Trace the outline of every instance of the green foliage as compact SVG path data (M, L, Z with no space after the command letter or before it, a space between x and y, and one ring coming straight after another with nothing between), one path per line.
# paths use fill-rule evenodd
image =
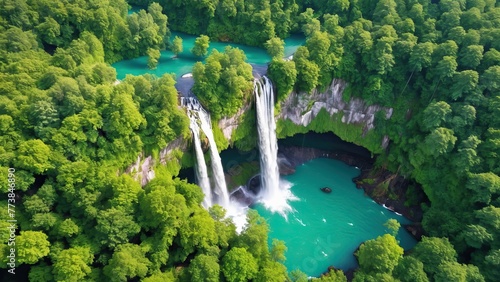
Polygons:
M183 41L181 37L177 36L175 36L173 40L172 44L170 48L173 53L176 58L180 52L181 54L183 51Z
M398 232L401 225L400 224L397 220L393 219L388 219L386 223L384 223L384 226L389 230L391 235L396 236Z
M375 153L381 152L381 138L373 131L368 131L363 137L363 126L359 126L350 124L346 124L341 121L342 119L341 114L335 114L331 116L329 114L326 110L321 109L318 114L307 127L295 124L289 120L278 120L276 130L278 138L283 138L288 136L292 136L297 133L305 133L311 130L313 131L322 133L327 132L332 132L345 141L354 143L364 147Z
M195 43L191 51L194 55L199 57L206 56L208 52L208 48L210 43L210 41L209 37L205 35L200 35L202 36L197 37L195 41Z
M171 281L175 281L174 274L170 271L165 273L161 272L156 273L148 277L141 280L141 281L146 282L156 282Z
M484 259L484 261L480 261L481 272L483 273L485 278L489 281L494 281L498 276L500 273L499 269L500 263L500 251L498 250L490 250L486 255Z
M51 267L43 263L43 264L38 265L31 268L28 276L30 281L36 281L47 282L55 280L51 272Z
M283 40L277 37L276 37L269 39L264 45L268 53L272 58L276 58L281 59L284 55L284 44L285 44Z
M345 275L342 270L331 269L326 275L322 275L318 278L313 278L309 281L320 282L347 282L347 279Z
M159 50L155 49L149 48L147 52L148 58L148 68L151 69L156 69L158 63L158 59L159 59L161 55Z
M309 60L310 54L307 48L303 46L299 47L294 55L293 62L294 60L297 72L297 77L296 86L299 90L310 93L317 85L320 72L319 66L314 62Z
M454 135L453 131L449 129L440 127L433 130L425 139L424 144L425 148L423 152L431 156L437 157L438 156L449 152L452 150L457 139Z
M289 277L290 275L290 280L293 282L307 282L308 280L308 278L306 274L299 270L293 270L292 272L291 270Z
M255 107L251 107L246 111L242 115L239 126L234 130L231 137L231 141L233 142L235 147L243 151L248 151L256 147L258 143L258 136L256 124L256 118Z
M422 126L423 130L429 131L438 127L444 122L446 121L448 117L451 113L451 107L445 102L441 101L436 103L432 103L423 111Z
M178 261L185 261L189 254L193 253L197 250L207 250L217 242L217 236L214 222L208 213L198 205L198 207L189 218L183 221L179 229L179 234L177 244L183 248L172 254L178 257ZM204 230L204 232L200 234L199 230Z
M136 14L127 17L126 12L128 7L125 1L106 2L98 6L88 2L79 2L72 5L65 5L62 1L57 1L49 5L45 1L37 2L28 1L28 6L25 2L17 8L9 6L12 10L6 14L2 14L2 25L25 30L33 30L28 33L20 32L15 33L15 29L11 29L13 39L6 50L13 52L23 51L36 35L45 46L67 48L79 33L81 38L86 33L91 32L95 38L94 42L98 42L101 46L99 51L101 60L105 57L107 61L113 62L120 59L134 57L145 54L148 48L164 48L163 39L169 32L167 26L167 17L161 14L162 10L158 4L151 4L147 12L143 10ZM39 46L35 42L34 46Z
M181 223L176 219L184 217L187 211L186 208L185 199L182 195L175 193L175 187L170 179L165 176L161 177L158 177L149 182L144 191L144 192L139 195L139 206L141 212L139 218L142 222L142 226L148 229L150 228L165 227L171 230L170 236L175 235Z
M127 242L129 238L137 234L140 230L140 226L134 221L133 216L124 211L113 208L107 210L101 211L97 216L97 223L96 230L101 243L110 247L113 248L119 245Z
M287 274L286 267L282 264L278 262L274 261L266 261L266 262L261 268L258 273L256 278L255 281L263 282L270 281L275 282L286 281L287 279Z
M161 2L164 7L170 23L175 29L181 31L191 34L206 34L215 39L225 41L230 41L242 43L249 45L261 45L270 38L274 37L276 33L281 37L287 36L291 29L294 28L293 16L297 9L297 4L286 2L280 4L276 3L252 1L239 2L229 1L205 1L199 2L166 0ZM132 1L132 3L143 5L153 1L136 1Z
M422 262L410 256L405 256L400 260L398 264L393 271L393 276L403 282L428 282L429 280L424 270L424 266Z
M225 138L224 134L215 121L213 121L212 124L212 129L215 141L216 142L218 151L221 151L225 149L229 146L229 143L227 139Z
M268 76L273 82L277 90L277 97L278 101L285 100L288 94L292 91L297 79L297 72L294 61L286 61L282 59L278 59L274 58L270 63L268 69Z
M402 257L403 253L403 249L399 245L394 236L387 234L377 238L378 239L369 240L361 245L356 253L359 263L361 271L368 274L385 273L391 273L394 268Z
M146 55L150 57L150 68L157 64L159 51L168 45L170 32L167 25L192 34L208 34L213 40L238 42L256 46L268 46L274 56L282 54L281 40L292 32L303 31L307 37L306 45L298 49L292 62L274 59L269 66L269 75L277 87L278 99L284 99L293 88L307 92L329 85L332 77L344 79L349 85L345 97L358 96L371 103L394 108L393 118L377 124L375 131L364 132L362 127L343 124L339 113L331 117L323 110L307 128L284 121L278 122L278 134L282 137L311 130L319 132L333 131L344 139L363 145L380 156L379 164L421 184L430 202L422 223L427 234L450 239L424 238L411 255L400 259L396 266L385 264L384 272L357 270L354 279L358 281L428 281L496 281L500 275L499 231L500 119L500 65L500 25L496 1L367 1L330 0L326 1L226 1L130 0L129 4L139 4L147 9L127 16L128 4L124 0L96 2L91 1L6 1L0 13L0 169L3 181L8 167L15 167L19 207L19 263L33 264L29 274L32 281L71 281L132 280L159 281L174 280L173 266L188 266L176 273L178 279L194 275L194 269L219 269L220 275L235 280L287 280L279 247L270 251L267 245L267 225L257 216L250 214L247 229L239 236L220 208L215 206L208 213L199 207L202 196L198 187L171 179L179 170L179 160L190 156L174 150L165 167L155 167L156 179L143 189L129 177L117 177L142 153L155 155L171 141L190 135L187 118L177 104L177 94L174 77L129 77L115 87L116 71L104 63ZM250 99L253 77L242 53L233 48L224 54L216 53L194 68L196 93L215 119L236 113ZM242 118L243 125L233 135L234 146L248 150L256 145L255 116L251 108ZM240 261L234 264L225 257L239 248L252 263ZM318 279L345 281L340 271ZM386 152L379 147L384 134L392 140ZM204 55L207 38L200 36L199 56ZM220 132L216 131L220 148L227 146ZM201 255L209 256L210 260L191 265ZM205 237L193 231L203 227L208 230ZM373 255L373 262L382 257L383 251ZM304 281L303 275L291 275L292 279Z
M243 248L234 247L226 253L222 259L222 272L227 280L230 281L240 282L247 281L255 277L258 270L258 266L256 261L254 257L248 251Z
M435 282L454 281L463 281L463 282L467 281L467 274L466 267L456 262L446 262L441 265L440 266L440 271L434 276Z
M241 163L234 167L228 172L230 176L230 181L228 184L229 189L238 187L242 185L246 185L249 179L260 171L259 162L244 162L246 163Z
M125 83L133 86L133 93L132 97L139 102L139 111L144 113L144 117L147 125L141 132L141 140L146 148L147 152L163 149L167 144L179 136L187 137L190 133L188 127L189 121L182 110L177 107L177 91L175 87L175 80L171 75L166 74L159 78L151 76L134 77L129 76L125 79Z
M267 241L269 228L267 222L255 210L250 210L247 214L247 222L245 226L244 230L240 235L234 245L243 248L249 246L253 247L246 250L250 252L259 264L264 262L269 259L269 250Z
M418 243L414 248L412 252L412 256L423 263L425 272L431 276L439 272L439 268L442 263L452 262L456 262L457 254L453 247L450 243L447 238L423 237L421 242Z
M110 260L108 265L104 267L103 271L104 273L110 281L126 281L132 278L138 277L142 278L147 274L148 268L150 262L145 256L144 252L139 245L132 244L125 244L118 247Z
M285 245L284 241L273 239L272 242L271 255L271 259L275 261L282 262L286 260L285 255L284 255L287 250L287 248Z
M50 148L43 141L39 140L30 140L24 142L20 144L18 151L19 153L16 164L16 167L30 171L34 173L39 174L46 172L47 169L52 168L49 160L50 152Z
M89 248L83 247L76 247L68 249L62 250L56 257L52 272L56 281L80 281L90 274L91 270L90 265L93 261L93 256L91 253Z
M34 264L44 257L48 255L49 249L50 244L48 240L48 236L42 232L38 231L22 231L20 235L16 238L17 254L17 261L21 264L25 263L28 264Z
M215 282L219 281L220 270L220 266L219 266L217 257L201 254L194 258L191 262L189 267L189 271L191 276L191 281Z
M192 91L196 94L200 101L206 108L210 109L212 119L218 120L223 116L229 116L235 114L242 106L251 93L253 79L251 66L245 62L246 58L244 54L241 50L227 46L223 54L215 50L206 58L206 64L196 63L193 68L193 75L195 82Z

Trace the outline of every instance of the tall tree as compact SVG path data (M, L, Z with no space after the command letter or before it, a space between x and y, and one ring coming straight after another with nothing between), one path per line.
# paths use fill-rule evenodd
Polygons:
M394 236L387 234L372 240L369 240L362 244L356 254L362 271L369 274L382 273L391 273L394 268L402 257L403 253L403 249L399 245Z
M49 254L49 248L50 244L48 240L48 236L40 231L22 231L16 239L17 257L17 261L21 264L34 264L44 257Z
M191 276L191 281L215 282L220 281L220 268L217 257L207 255L201 254L192 259L189 268L189 272Z
M456 260L457 254L453 247L447 238L423 237L421 242L418 243L414 248L411 255L420 261L424 264L424 270L431 276L439 272L439 267L442 263L449 262L455 262Z
M282 58L284 55L284 44L285 44L283 40L277 37L275 37L270 39L263 45L265 46L268 53L272 58Z
M226 253L222 259L222 271L226 279L230 281L241 282L247 281L251 279L255 278L258 270L258 266L256 261L254 257L246 250L242 248L235 247Z
M400 260L398 264L393 271L393 276L403 282L428 282L429 280L425 272L423 263L416 259L410 256L405 256Z
M173 53L174 53L174 57L177 57L179 53L181 53L183 50L183 41L181 37L177 36L175 36L171 46L170 48Z
M147 64L149 69L156 69L158 62L159 57L160 59L161 54L159 50L155 49L149 48L147 52L148 57L148 61Z
M196 38L193 48L192 47L191 51L195 56L202 57L207 55L210 42L210 38L208 36L204 35L200 35L200 36Z
M75 247L70 249L62 250L55 258L55 262L53 265L53 272L54 278L58 281L80 281L84 278L91 273L91 269L89 265L93 262L93 256L89 248L85 247Z
M126 281L137 277L141 278L145 277L148 271L149 261L145 256L145 252L138 245L126 243L126 244L118 246L108 264L104 267L103 272L111 282L120 281Z

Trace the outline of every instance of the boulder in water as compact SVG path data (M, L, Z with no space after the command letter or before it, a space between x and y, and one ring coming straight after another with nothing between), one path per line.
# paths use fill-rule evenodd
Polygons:
M252 193L255 196L259 194L262 187L261 186L261 176L262 175L258 174L254 176L248 181L246 188L247 186L247 191Z
M246 191L245 187L241 186L239 187L231 193L230 197L231 201L236 201L240 203L245 206L249 206L253 204L255 202L255 198L250 194Z
M324 188L320 188L320 190L326 193L331 193L332 191L333 190L329 187L322 187Z
M279 166L279 171L280 175L290 175L295 173L295 169L292 166L285 163L280 163Z

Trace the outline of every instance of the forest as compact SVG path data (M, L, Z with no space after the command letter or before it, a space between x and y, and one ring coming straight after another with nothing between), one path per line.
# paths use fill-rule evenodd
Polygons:
M0 178L2 185L0 223L1 281L309 281L304 272L284 267L286 245L276 240L268 247L268 224L255 212L248 213L247 226L240 234L219 205L205 211L200 204L204 196L198 186L178 177L181 167L193 166L191 153L175 151L175 159L155 167L156 177L144 187L124 170L141 155L159 156L161 150L176 138L190 139L189 119L179 106L175 76L129 76L118 84L112 62L148 55L153 69L161 49L179 50L179 40L170 39L171 30L210 37L210 41L234 42L266 48L272 57L267 73L274 82L281 101L294 90L306 96L314 89L325 89L335 77L349 82L343 98L359 97L369 103L395 108L391 120L378 116L374 134L391 138L388 149L377 153L375 165L416 181L428 197L422 204L425 235L412 251L404 253L393 234L400 227L389 224L392 232L362 244L355 254L359 263L352 281L497 281L500 276L500 31L500 4L495 0L248 0L156 1L142 0L89 1L77 0L0 0ZM231 48L206 55L206 47L193 51L207 62L193 65L194 92L215 120L235 113L252 96L252 69L241 50ZM236 132L233 146L243 149L255 148L254 119L247 114ZM307 39L290 60L283 59L283 39L293 33L303 33ZM12 246L11 219L15 218L16 275L7 272ZM347 281L346 273L333 269L314 281ZM305 130L277 123L284 136ZM331 131L327 122L316 123L315 132ZM128 15L129 5L141 6L142 10ZM219 150L231 145L218 136ZM200 45L207 45L208 38L200 36ZM372 149L374 144L361 144Z

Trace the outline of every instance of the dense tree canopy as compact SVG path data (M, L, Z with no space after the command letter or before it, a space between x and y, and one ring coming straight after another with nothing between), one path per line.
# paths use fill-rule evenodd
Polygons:
M348 82L345 97L356 96L370 103L393 108L395 112L389 121L377 117L375 133L390 138L389 147L378 158L377 164L420 183L426 195L422 225L427 236L405 256L392 234L362 243L357 253L360 266L353 278L358 281L497 281L500 273L500 5L494 0L440 1L408 0L359 1L336 0L313 1L305 0L220 1L128 0L145 8L129 15L126 1L2 1L0 15L0 169L3 181L10 167L15 168L18 224L17 250L18 262L30 266L29 276L32 281L173 280L219 281L280 280L305 281L300 272L286 273L282 244L276 242L270 250L267 239L268 227L258 215L249 212L247 228L239 236L219 206L207 211L199 207L203 197L199 187L175 178L180 168L174 160L160 167L160 150L176 139L189 139L188 118L178 106L175 78L168 74L161 76L130 76L116 83L116 71L106 63L147 55L149 68L156 68L161 50L168 47L176 54L182 52L182 41L178 38L170 40L170 28L199 36L192 51L195 56L205 56L210 40L238 42L266 48L272 57L268 70L281 101L294 89L305 95L317 88L325 89L335 76ZM229 47L222 53L215 51L193 68L194 92L215 120L235 113L252 98L252 70L241 50ZM138 157L152 154L156 178L144 187L124 172ZM293 32L303 32L307 40L290 61L283 60L283 39ZM255 132L250 130L256 119L246 115L243 121L245 128L235 134L246 149L255 143ZM317 281L346 281L342 271L332 270ZM8 253L6 226L2 225L0 250L5 260Z
M195 56L197 56L201 57L207 55L208 51L208 46L209 48L210 41L209 37L205 35L200 35L202 36L197 37L195 41L195 43L191 51Z
M218 119L223 116L231 115L236 113L238 109L242 107L243 103L251 94L253 79L251 66L245 62L246 58L243 52L239 49L227 46L223 54L214 49L211 54L207 57L205 64L198 62L193 66L193 75L195 82L192 90L197 96L203 105L211 111L212 118Z

